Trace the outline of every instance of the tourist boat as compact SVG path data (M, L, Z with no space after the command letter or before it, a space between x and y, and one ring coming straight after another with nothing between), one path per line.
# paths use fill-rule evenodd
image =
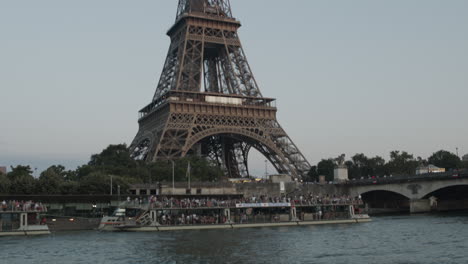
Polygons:
M115 210L113 214L109 216L104 216L99 223L98 230L103 231L118 231L120 227L134 222L137 216L141 215L147 210L143 207L136 207L122 208L120 207Z
M182 230L205 229L228 229L258 227L297 226L332 224L345 224L369 222L371 218L366 214L362 214L362 205L350 203L344 204L294 204L294 202L271 202L267 203L251 203L221 204L196 207L168 205L164 206L152 204L145 208L133 209L132 213L125 209L117 209L112 216L103 217L98 229L104 231L117 231L140 232Z
M35 211L0 211L0 236L25 236L40 235L44 235L51 234L48 227L44 220L40 218L39 212Z

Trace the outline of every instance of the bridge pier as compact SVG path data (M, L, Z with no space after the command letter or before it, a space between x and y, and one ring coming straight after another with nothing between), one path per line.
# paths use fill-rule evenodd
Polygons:
M410 213L423 213L430 212L431 210L430 200L428 199L411 199L410 202Z

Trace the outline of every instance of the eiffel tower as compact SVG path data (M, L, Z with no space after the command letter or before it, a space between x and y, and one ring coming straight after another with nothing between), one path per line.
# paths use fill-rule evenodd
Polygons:
M171 42L159 83L151 103L139 111L139 130L130 147L131 154L134 159L152 162L159 160L171 160L190 155L199 155L209 158L223 168L227 176L233 178L249 176L248 158L249 152L253 147L266 157L280 174L287 174L299 179L306 175L310 168L308 162L277 121L275 99L262 96L245 55L237 32L242 24L232 16L230 0L179 0L175 24L167 32Z

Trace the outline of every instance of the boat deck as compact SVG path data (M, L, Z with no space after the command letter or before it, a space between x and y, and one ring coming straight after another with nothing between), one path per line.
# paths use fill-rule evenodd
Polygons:
M297 226L326 225L333 224L346 224L365 223L373 221L369 218L358 218L354 219L332 220L308 221L295 221L287 222L265 223L258 223L236 224L223 224L201 225L188 225L166 226L161 225L159 226L145 226L139 227L125 226L119 227L120 231L133 232L148 232L169 231L192 230L224 229L256 228L261 227L274 227Z

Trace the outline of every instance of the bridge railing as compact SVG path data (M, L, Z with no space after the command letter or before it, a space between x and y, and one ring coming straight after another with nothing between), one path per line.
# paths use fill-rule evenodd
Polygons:
M468 178L468 170L454 170L449 172L439 173L429 173L417 175L402 175L379 177L375 176L371 177L367 177L359 179L353 179L349 181L345 182L337 183L339 185L364 185L381 184L402 183L422 181L450 180L461 178Z

